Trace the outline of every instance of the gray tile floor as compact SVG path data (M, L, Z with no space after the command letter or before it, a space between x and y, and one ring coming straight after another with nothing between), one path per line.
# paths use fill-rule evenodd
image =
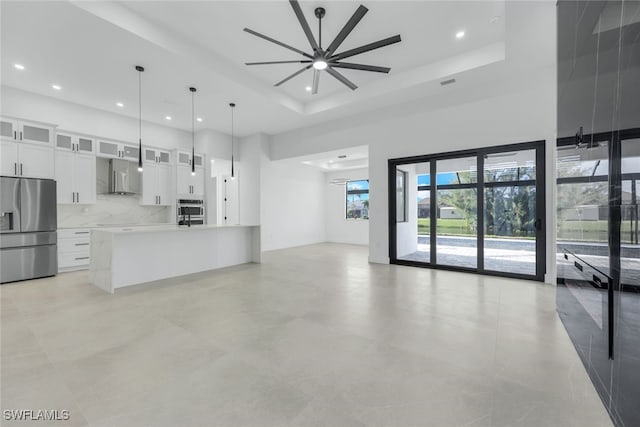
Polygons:
M265 253L263 265L252 264L129 288L110 296L88 284L86 272L68 273L52 278L1 286L2 409L68 409L72 419L52 425L131 426L217 425L224 426L560 426L610 426L610 421L555 312L555 287L538 283L418 268L368 264L366 247L325 244Z

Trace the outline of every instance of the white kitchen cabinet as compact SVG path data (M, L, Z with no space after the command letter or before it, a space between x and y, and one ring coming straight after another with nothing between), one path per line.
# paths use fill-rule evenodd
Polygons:
M148 163L144 165L142 176L142 196L140 204L145 205L165 206L170 205L172 201L171 192L171 170L170 166L158 163Z
M72 151L88 154L93 154L95 151L95 140L90 137L81 136L68 133L57 132L56 134L55 143L56 149Z
M1 165L1 174L7 176L16 176L36 178L46 178L50 179L54 178L54 162L53 149L43 145L2 140L0 145Z
M177 151L177 157L176 161L178 165L182 165L191 166L191 159L192 153L185 151ZM195 163L196 168L204 166L204 156L201 154L195 153L194 157Z
M99 140L98 143L98 149L96 155L100 157L117 158L121 158L133 160L138 160L138 155L139 151L138 147L118 142Z
M167 165L171 163L171 156L169 151L152 148L143 148L144 155L143 156L143 161L153 163L168 164Z
M57 204L96 204L96 163L95 156L62 150L57 150L55 155L56 167L57 195Z
M90 261L90 229L86 228L78 228L74 229L59 229L57 233L58 235L57 247L58 251L58 268L59 272L88 269Z
M16 141L18 140L18 124L17 120L12 119L0 118L0 136L3 140L7 140Z
M48 147L52 147L54 128L54 126L41 123L25 121L16 119L4 118L0 118L0 134L3 140L10 140L18 142L28 142L43 145Z
M0 140L0 175L7 176L18 176L18 144L15 142L6 140L2 139L4 140Z
M195 175L192 175L192 171L190 166L184 166L180 165L176 167L176 174L177 178L176 183L176 193L181 196L187 196L191 198L195 198L192 196L197 196L201 198L204 196L204 168L195 167Z

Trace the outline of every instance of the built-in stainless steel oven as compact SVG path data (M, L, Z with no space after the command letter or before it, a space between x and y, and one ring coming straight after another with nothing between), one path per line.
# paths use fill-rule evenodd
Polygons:
M196 199L178 199L176 204L177 208L177 221L178 225L201 225L205 223L205 211L204 200Z

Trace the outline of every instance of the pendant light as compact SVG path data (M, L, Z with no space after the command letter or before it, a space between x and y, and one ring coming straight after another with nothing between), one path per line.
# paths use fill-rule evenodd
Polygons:
M138 71L139 79L139 148L138 167L138 171L141 172L143 171L143 161L141 135L142 122L141 113L141 74L145 71L143 67L138 65L134 67Z
M192 176L195 176L195 120L194 97L196 91L196 87L190 87L189 89L191 93L192 109L192 149L191 168L191 172Z
M230 103L229 105L231 108L231 138L232 146L231 167L231 180L235 179L234 170L234 109L236 105L235 103Z

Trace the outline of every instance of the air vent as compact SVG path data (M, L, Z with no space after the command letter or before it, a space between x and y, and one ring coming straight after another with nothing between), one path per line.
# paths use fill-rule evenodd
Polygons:
M444 81L441 81L440 83L442 86L454 83L456 82L456 79L454 78L450 79Z

